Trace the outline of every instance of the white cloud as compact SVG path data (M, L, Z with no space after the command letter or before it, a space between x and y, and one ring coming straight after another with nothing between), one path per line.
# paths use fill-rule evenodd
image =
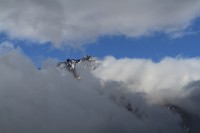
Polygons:
M55 46L59 46L61 41L66 41L67 43L76 47L88 41L93 41L100 36L109 35L124 35L128 37L135 37L147 35L151 35L155 32L163 32L172 35L183 35L186 28L190 26L191 22L200 15L200 0L126 0L100 0L102 1L94 0L83 0L85 1L77 0L36 0L0 0L0 30L9 32L14 37L26 37L39 40L40 41L50 41L55 42Z
M150 60L144 59L131 59L127 58L118 60L112 57L107 57L100 63L98 68L93 72L96 76L106 81L108 80L112 80L120 82L124 82L131 91L136 92L143 92L148 94L153 101L151 102L162 102L167 99L172 100L185 95L186 94L181 92L183 92L183 88L189 83L193 81L197 81L200 80L200 58L181 59L183 58L165 58L157 63Z
M75 80L71 74L67 72L63 76L56 67L56 61L50 59L44 63L42 70L37 70L28 58L21 54L18 49L7 54L0 56L0 110L1 114L0 125L0 132L6 133L31 132L43 133L44 132L74 132L78 133L89 132L97 133L124 132L137 132L144 133L148 132L179 133L184 132L180 125L181 120L180 116L161 106L159 102L149 103L145 96L154 93L155 99L161 99L168 98L170 104L174 104L179 106L200 116L198 100L199 94L199 81L191 82L195 80L199 80L199 59L165 59L157 64L147 60L123 59L119 60L109 57L102 61L99 66L94 72L100 77L96 79L90 71L85 70L79 71L83 78L79 81ZM167 94L161 90L164 88L169 88L174 101L170 101L168 97L161 97ZM142 90L142 86L144 90L143 93L137 93L132 91L137 89ZM182 97L175 97L177 87ZM128 111L128 104L131 104L132 111ZM183 104L183 101L187 101L187 104ZM122 80L124 83L117 81Z
M9 42L2 42L4 43L0 43L0 55L5 54L9 52L10 52L15 49L13 45L14 44L12 44Z

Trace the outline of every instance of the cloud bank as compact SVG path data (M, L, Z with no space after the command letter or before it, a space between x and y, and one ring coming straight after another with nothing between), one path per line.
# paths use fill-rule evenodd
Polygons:
M65 44L73 45L75 47L94 40L101 36L110 35L123 35L129 37L137 37L151 35L157 32L162 32L174 36L180 36L185 33L185 30L191 25L192 21L200 15L200 1L198 0L142 0L103 0L99 1L95 0L83 0L85 1L77 0L41 0L0 0L0 31L7 31L12 37L27 38L43 42L46 41L52 41L58 48L62 43L60 42L66 42Z
M144 59L132 59L126 58L120 59L116 59L112 57L108 57L103 60L95 71L94 74L102 79L106 81L108 80L112 80L116 81L121 82L121 81L128 85L127 87L136 92L144 92L152 95L154 101L156 99L154 94L159 92L164 94L161 99L164 99L165 95L172 98L175 97L180 96L180 92L182 94L183 89L189 82L196 81L200 79L200 58L191 58L187 59L177 58L169 58L167 57L161 60L160 62L156 63L150 60Z
M200 94L199 87L199 78L198 73L200 68L197 67L200 61L199 59L165 59L158 63L154 63L148 60L137 59L125 59L117 60L112 57L108 57L99 62L99 67L91 72L90 70L84 69L80 66L79 71L83 78L79 81L75 80L70 73L61 71L56 68L56 61L51 59L47 60L44 64L41 70L36 69L30 60L18 50L14 50L4 55L0 56L0 112L1 117L0 122L0 131L6 133L33 133L41 133L46 132L53 133L57 132L62 133L67 132L84 133L88 132L99 133L107 133L114 132L119 133L124 132L128 133L134 132L147 133L145 132L181 133L188 131L199 131L198 121L200 114L199 98ZM172 109L166 108L167 104L173 105L172 107L177 106L189 114L196 119L185 119L178 113L172 111ZM187 122L191 129L183 129L182 122ZM126 69L123 69L124 63L126 63ZM180 69L178 65L184 65ZM163 89L167 89L165 92Z

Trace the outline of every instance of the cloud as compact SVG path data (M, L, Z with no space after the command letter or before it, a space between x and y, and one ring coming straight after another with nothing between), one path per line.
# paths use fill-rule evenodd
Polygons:
M17 49L0 57L0 110L1 114L0 125L0 131L5 133L30 132L35 132L39 133L48 132L74 132L78 133L89 132L98 133L103 132L107 133L114 132L137 132L144 133L149 132L180 133L185 132L180 123L184 120L180 114L172 112L161 103L162 99L167 99L165 104L172 104L180 107L193 114L200 115L198 102L199 90L199 82L194 82L199 79L198 72L199 59L165 59L157 64L147 60L124 59L117 60L112 57L109 57L99 62L99 67L93 71L99 77L95 77L90 71L79 66L79 72L83 78L79 81L75 80L70 73L61 71L56 68L56 61L51 59L47 60L44 64L41 70L36 69L30 60ZM174 101L170 100L170 97L161 97L167 93L162 88L169 88L171 96ZM153 102L149 101L148 96L153 96L153 92L157 102ZM190 78L186 80L182 77L185 73ZM188 101L188 104L183 105L181 101ZM126 69L119 69L123 67L126 62ZM104 77L107 70L108 74L108 78ZM186 65L178 69L181 64ZM119 70L121 74L117 76L114 74L118 74ZM117 78L125 79L119 81ZM178 90L180 92L175 98ZM172 71L170 74L168 70ZM146 82L150 80L152 82ZM177 82L171 82L175 80Z
M103 0L99 1L95 0L87 0L83 1L79 0L74 1L72 0L31 0L1 0L0 5L0 30L8 32L13 37L27 38L43 42L48 41L54 42L57 47L64 43L77 47L85 43L96 40L98 37L108 35L124 35L128 37L137 37L151 35L155 32L162 32L174 36L179 36L184 34L186 29L191 25L192 21L200 15L200 0L167 0L169 1L161 0L127 0L123 1L119 0L108 0L110 1Z
M112 57L106 57L99 65L97 69L93 72L96 76L106 81L108 80L112 80L120 82L124 82L131 91L136 92L143 92L148 93L155 101L157 97L154 93L160 93L163 95L157 95L163 98L158 97L158 100L164 100L165 97L168 97L168 99L172 99L178 97L176 96L181 96L183 89L189 82L196 81L200 80L200 58L181 59L183 58L169 58L167 57L160 61L161 62L156 63L150 60L144 59L132 59L126 58L120 59L116 59Z
M12 44L8 42L4 42L0 44L0 55L5 54L9 52L10 52L15 49L13 45L14 44Z

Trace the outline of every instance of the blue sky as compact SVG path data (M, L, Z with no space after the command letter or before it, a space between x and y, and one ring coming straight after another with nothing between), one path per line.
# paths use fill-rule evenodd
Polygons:
M199 46L200 38L200 19L196 19L190 27L192 34L187 34L181 37L175 38L171 37L168 35L161 33L157 33L151 36L140 37L136 38L132 38L124 36L106 36L98 38L95 42L89 43L85 45L80 48L76 49L69 46L65 46L61 48L55 48L52 43L43 43L43 44L26 39L23 40L15 38L16 39L12 39L7 33L3 32L0 35L0 43L5 42L10 42L14 44L15 48L20 48L27 56L31 58L36 66L40 66L42 62L48 58L54 58L60 60L64 60L67 58L79 58L87 54L89 54L99 58L102 58L106 56L113 56L116 58L122 58L126 57L131 58L145 58L150 59L157 62L166 57L181 57L185 58L198 57L200 56L200 51L199 53L200 45Z
M54 58L60 60L64 60L67 58L79 58L87 54L102 58L106 56L113 56L116 58L122 58L126 57L131 58L144 58L151 59L154 61L158 61L166 57L182 57L184 58L199 57L200 41L200 20L199 16L200 6L200 2L194 0L190 1L170 1L164 2L160 0L156 3L152 0L146 4L146 0L139 4L136 0L124 2L117 1L113 6L107 4L103 2L98 3L98 2L85 1L86 4L75 2L70 0L62 3L64 1L58 1L54 3L49 1L37 2L30 0L26 3L16 4L16 6L6 1L2 4L2 11L0 14L0 43L9 42L13 44L15 48L20 48L27 56L31 58L36 66L40 66L43 61L48 58ZM26 7L27 11L25 13L23 8ZM86 3L90 2L90 6Z
M146 58L151 59L154 61L158 61L165 57L177 57L177 56L185 58L198 57L200 56L200 51L199 53L200 45L199 46L200 38L200 33L190 35L186 35L180 38L170 38L168 35L158 34L151 37L129 38L122 36L111 36L103 37L99 39L95 42L82 47L81 49L76 49L69 47L65 47L61 49L53 47L51 43L46 43L42 45L28 40L11 40L8 35L2 34L0 36L0 42L8 41L13 43L15 47L19 47L26 55L32 59L36 66L40 66L43 60L50 58L55 58L59 60L64 60L67 58L79 58L87 54L89 54L99 58L102 58L106 56L113 56L116 58L122 58L126 57L131 58Z

